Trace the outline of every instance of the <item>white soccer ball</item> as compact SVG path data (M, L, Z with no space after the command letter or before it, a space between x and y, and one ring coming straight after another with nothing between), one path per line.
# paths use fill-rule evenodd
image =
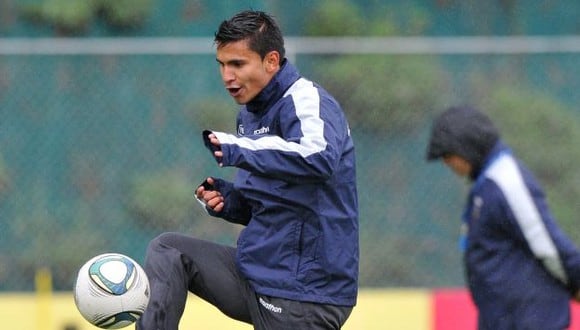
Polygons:
M97 256L89 260L80 268L74 288L74 298L76 306L80 313L87 321L96 326L105 329L117 329L128 326L136 322L143 313L149 301L149 281L144 271L139 264L129 257L118 253L105 253Z

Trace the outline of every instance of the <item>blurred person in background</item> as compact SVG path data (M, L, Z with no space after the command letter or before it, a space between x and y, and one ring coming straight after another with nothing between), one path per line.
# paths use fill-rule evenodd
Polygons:
M224 85L228 92L241 107L237 116L237 135L214 131L203 131L204 142L219 165L238 167L235 183L209 176L194 192L209 214L243 226L236 247L225 246L178 233L163 233L151 241L148 247L144 267L151 284L150 304L136 326L141 330L175 330L184 311L188 291L209 302L231 318L251 324L257 329L340 329L350 315L357 298L359 257L358 216L354 147L345 115L336 100L318 85L302 77L297 70L285 57L284 43L281 31L272 17L261 11L244 11L221 23L214 37L217 48L216 58Z
M570 298L580 301L580 251L558 226L550 211L543 191L531 172L516 158L511 150L500 138L500 134L488 116L471 106L458 106L449 108L437 117L433 124L426 157L430 161L441 159L456 175L468 178L472 184L463 215L462 244L467 281L472 298L478 310L478 330L494 330L521 329L554 330L568 329L570 321Z

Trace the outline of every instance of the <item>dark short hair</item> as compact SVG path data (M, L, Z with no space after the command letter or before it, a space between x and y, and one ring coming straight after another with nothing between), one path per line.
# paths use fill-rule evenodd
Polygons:
M284 42L281 30L273 17L264 12L260 11L247 10L239 13L221 23L215 35L214 41L218 48L229 43L247 39L251 50L259 54L263 60L270 51L277 51L280 55L280 62L284 59L285 53Z

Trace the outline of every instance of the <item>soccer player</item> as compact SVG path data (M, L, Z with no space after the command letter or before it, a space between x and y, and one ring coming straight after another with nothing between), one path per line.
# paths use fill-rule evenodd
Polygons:
M255 329L341 329L356 302L359 264L358 215L354 148L345 114L335 99L321 87L303 77L285 56L284 41L278 25L270 15L259 11L244 11L221 23L215 35L217 63L225 89L240 106L236 134L208 130L202 133L204 141L219 166L231 166L239 168L234 183L215 177L208 177L194 192L209 214L243 226L236 247L225 246L179 233L164 233L152 240L148 246L144 268L150 280L151 296L147 309L137 325L140 330L175 330L183 313L188 290L207 301L231 318L252 324Z
M500 138L500 134L486 114L470 106L450 107L436 119L433 125L427 152L428 160L442 159L445 164L457 174L468 178L472 183L463 217L463 233L464 261L469 289L478 311L478 329L483 330L509 330L516 329L559 330L566 329L570 322L570 298L580 299L580 252L570 239L560 230L549 209L542 189L530 171L517 159L509 148Z

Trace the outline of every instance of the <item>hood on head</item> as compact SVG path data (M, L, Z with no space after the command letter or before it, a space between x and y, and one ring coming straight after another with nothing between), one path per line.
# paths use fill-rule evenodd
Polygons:
M426 156L429 161L436 160L450 154L458 155L468 161L474 169L474 173L478 173L482 165L488 154L498 141L500 137L500 133L487 115L470 106L455 106L449 108L438 116L435 120L432 129Z

